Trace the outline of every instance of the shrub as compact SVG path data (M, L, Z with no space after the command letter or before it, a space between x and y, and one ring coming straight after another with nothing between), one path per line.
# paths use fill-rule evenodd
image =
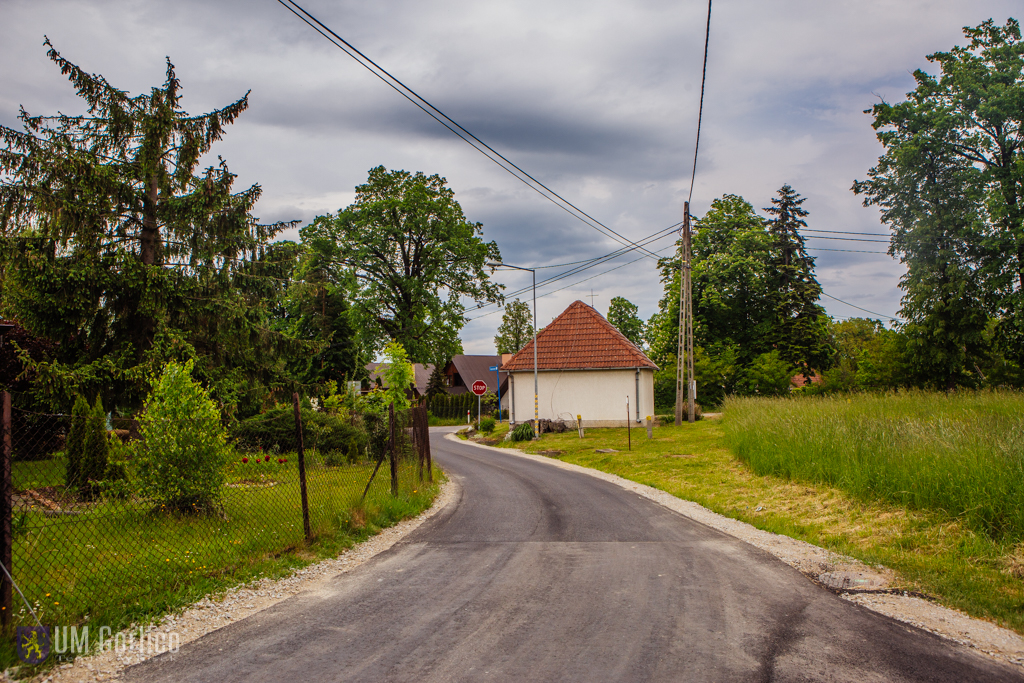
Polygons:
M492 417L482 417L479 424L479 428L481 432L487 433L491 433L495 428L496 420Z
M535 438L535 434L532 425L528 422L524 422L517 425L510 433L511 434L510 439L517 442L531 440Z
M75 400L72 412L71 421L66 439L65 452L66 465L65 472L65 484L70 489L77 489L82 482L81 467L84 451L84 445L87 428L87 423L91 410L86 400L79 395Z
M256 450L260 448L268 452L296 451L298 446L294 417L294 408L289 405L281 404L263 413L237 423L231 428L231 435L239 447L245 450ZM354 444L358 450L366 443L366 437L362 430L350 423L346 418L306 409L300 409L303 431L304 448L325 451L349 452Z
M83 397L78 396L74 404L65 450L66 461L65 474L65 483L68 488L75 490L82 499L91 501L99 492L99 482L103 480L107 467L109 448L105 424L105 416L100 398L92 408Z
M230 450L217 408L204 388L192 379L192 360L183 365L175 362L168 363L160 377L155 380L140 422L141 443L139 449L138 469L144 493L171 510L181 512L202 512L211 510L219 498L224 481L224 467L230 456Z

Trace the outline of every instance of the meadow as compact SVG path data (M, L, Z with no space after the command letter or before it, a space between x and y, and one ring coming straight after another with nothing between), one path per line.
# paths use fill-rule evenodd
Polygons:
M934 510L959 521L966 527L995 539L1024 540L1024 393L991 391L953 394L907 391L880 395L864 394L786 399L736 398L725 401L725 439L735 454L759 475L772 475L796 481L822 483L844 491L859 499L888 501L910 509Z

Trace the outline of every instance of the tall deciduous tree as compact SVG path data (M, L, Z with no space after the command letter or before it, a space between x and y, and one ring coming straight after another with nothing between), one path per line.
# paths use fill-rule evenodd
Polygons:
M801 206L805 200L785 183L765 211L773 217L768 222L768 231L772 239L770 295L775 306L773 340L781 359L802 369L807 378L813 369L822 370L829 365L831 357L826 314L818 302L822 289L814 274L814 259L807 254L803 237L798 230L807 225L804 219L809 213Z
M501 259L497 244L481 240L482 224L468 222L446 181L439 176L388 170L381 166L370 171L367 183L356 187L356 202L335 215L320 216L300 231L304 241L326 255L348 285L356 327L363 332L367 349L377 351L390 339L400 342L414 362L438 364L463 351L457 335L466 321L462 297L481 302L501 301L500 287L490 280L484 266L487 261Z
M909 321L906 330L922 375L929 375L942 387L978 383L977 363L988 315L998 319L998 331L1009 356L1019 362L1024 360L1024 140L1024 50L1019 23L1011 18L1001 27L990 20L963 30L970 44L927 56L942 69L938 78L919 69L913 74L918 85L903 103L879 103L873 107L874 126L886 151L865 181L854 183L854 191L866 195L865 203L881 207L882 220L894 230L890 252L902 259L909 269L901 284L905 293L902 313Z
M638 307L623 297L613 297L610 303L607 320L613 325L628 339L639 348L643 346L644 341L643 337L644 329L643 321L638 317Z
M233 193L234 176L224 162L197 172L200 160L248 105L247 96L219 110L191 117L180 107L181 85L169 60L164 84L135 97L64 59L47 40L49 57L69 79L88 107L85 116L34 116L21 110L22 131L0 126L0 215L5 273L3 308L34 334L60 342L53 360L36 366L37 388L54 401L66 400L78 391L103 392L110 407L133 408L141 403L147 374L158 369L168 357L195 356L199 373L214 384L237 386L240 377L265 379L275 371L267 364L274 354L253 352L254 345L271 346L283 341L266 331L263 271L254 265L281 224L261 225L250 213L261 192L258 185Z
M533 338L534 331L532 314L528 304L517 299L506 305L494 342L498 354L517 353Z

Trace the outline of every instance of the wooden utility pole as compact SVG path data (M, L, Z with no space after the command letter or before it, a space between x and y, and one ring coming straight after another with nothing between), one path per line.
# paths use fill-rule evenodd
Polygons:
M677 356L677 376L675 422L677 426L682 424L683 406L684 395L688 400L688 422L693 423L695 419L695 399L696 387L694 362L691 263L692 258L691 245L691 233L689 203L684 202L684 219L682 231L682 246L679 309L679 322Z

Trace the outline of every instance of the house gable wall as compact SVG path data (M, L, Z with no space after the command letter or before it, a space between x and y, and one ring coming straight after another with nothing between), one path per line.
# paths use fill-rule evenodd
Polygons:
M636 368L629 369L547 371L538 373L539 418L554 420L576 420L577 415L582 416L583 427L625 426L627 416L626 397L629 396L629 418L635 426L637 417ZM510 389L514 421L519 422L532 420L534 416L534 379L532 371L524 372L513 372ZM639 415L641 422L649 415L654 416L654 388L653 369L641 367L640 374Z

